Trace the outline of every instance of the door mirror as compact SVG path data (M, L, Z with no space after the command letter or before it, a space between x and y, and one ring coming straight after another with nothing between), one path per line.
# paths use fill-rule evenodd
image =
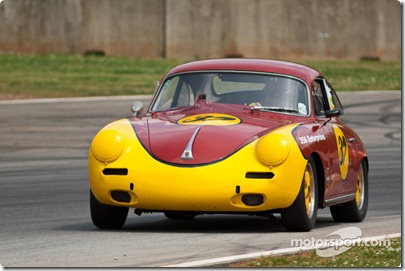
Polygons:
M143 103L140 101L134 101L131 106L131 110L133 113L133 115L134 117L141 114L143 111Z
M337 117L343 114L343 108L337 108L339 109L327 110L326 110L324 114L325 114L325 117L329 118L328 120L324 122L322 126L324 126L329 122L331 121L332 117Z
M343 114L343 109L341 108L337 108L339 109L327 110L325 111L325 115L327 118L336 117L337 117Z

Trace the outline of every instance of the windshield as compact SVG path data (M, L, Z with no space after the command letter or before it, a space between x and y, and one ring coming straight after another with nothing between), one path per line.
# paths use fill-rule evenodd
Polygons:
M186 73L174 76L164 81L157 95L152 104L151 111L160 111L184 107L193 106L199 94L204 94L207 101L216 103L235 104L247 105L262 110L274 111L292 114L304 115L308 115L309 111L308 93L306 85L297 79L284 76L269 74L218 72L202 72L198 73Z

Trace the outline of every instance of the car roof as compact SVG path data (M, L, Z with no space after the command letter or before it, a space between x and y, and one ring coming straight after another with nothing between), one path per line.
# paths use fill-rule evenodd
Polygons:
M197 71L220 70L261 72L281 74L297 77L305 81L309 86L315 77L322 77L322 74L318 71L307 66L296 63L284 61L264 59L231 58L227 58L223 59L210 59L191 62L180 65L172 69L167 75L167 77L178 73Z

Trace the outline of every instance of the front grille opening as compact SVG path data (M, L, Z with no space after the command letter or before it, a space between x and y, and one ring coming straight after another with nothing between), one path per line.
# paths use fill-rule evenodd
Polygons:
M124 176L128 175L128 169L126 168L106 168L103 170L103 174L106 175L113 175Z
M122 191L112 191L111 194L111 196L115 201L120 202L129 203L131 199L131 195L130 197L129 193Z
M272 179L274 177L274 173L270 172L247 172L245 176L245 178L258 179Z

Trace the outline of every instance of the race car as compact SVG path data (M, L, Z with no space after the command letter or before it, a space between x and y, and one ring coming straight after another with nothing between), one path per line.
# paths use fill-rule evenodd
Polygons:
M339 119L344 111L336 92L321 73L313 68L290 62L261 59L241 59L201 60L179 65L168 72L159 83L147 112L143 113L142 102L134 102L132 107L133 115L110 123L100 130L91 143L88 159L90 186L90 211L94 225L102 229L118 229L124 225L130 208L135 208L135 213L139 215L145 212L162 212L170 219L190 219L203 214L239 214L265 216L280 215L283 226L289 231L308 231L315 227L318 209L329 207L334 220L341 222L361 222L366 215L368 202L368 177L369 165L366 150L359 136Z

